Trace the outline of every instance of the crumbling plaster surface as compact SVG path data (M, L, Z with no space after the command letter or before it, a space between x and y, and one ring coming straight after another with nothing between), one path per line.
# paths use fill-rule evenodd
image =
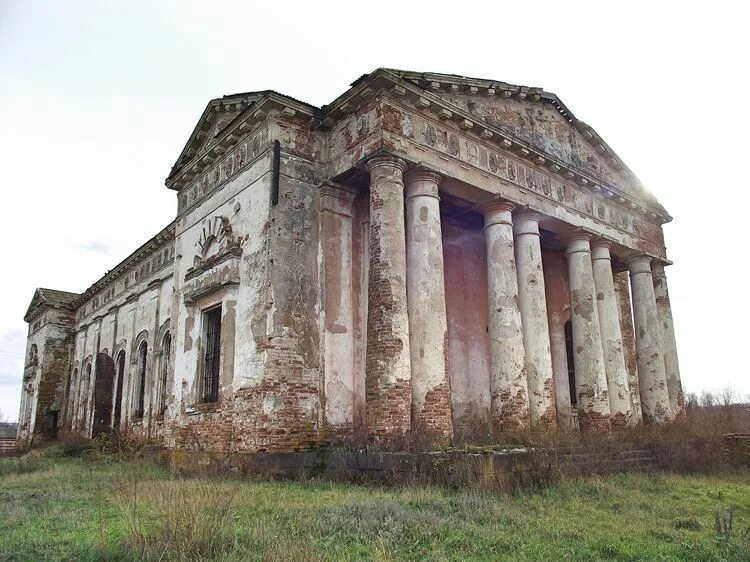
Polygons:
M550 104L530 104L524 100L504 98L497 96L489 97L467 96L446 93L442 95L446 100L505 132L545 151L561 160L611 184L628 188L629 181L610 166L601 155L596 152L584 135L571 126L563 115Z
M462 221L443 216L443 245L445 269L446 304L448 324L448 367L450 375L455 435L458 439L476 438L477 427L489 427L491 399L489 362L488 311L488 296L484 234L480 227L468 225Z
M92 429L94 380L81 381L88 363L94 373L97 352L126 350L121 422L132 431L163 438L168 446L221 450L291 450L337 441L365 428L373 445L395 442L422 422L446 437L476 432L476 426L501 429L526 419L552 426L556 417L570 425L564 322L572 315L568 291L580 310L594 284L584 263L565 271L563 258L540 242L539 225L556 236L574 227L611 242L613 254L665 258L662 222L666 216L622 166L579 122L575 127L549 103L436 83L420 97L408 94L414 84L359 89L365 77L330 107L320 111L293 100L262 105L265 92L212 101L167 183L177 190L178 218L112 276L106 277L75 302L75 327L67 332L72 353L61 377L67 381L75 364L80 375L70 394L72 429L86 433ZM630 324L627 278L615 273L614 291L634 418L642 401L649 420L669 419L681 399L673 331L666 287L656 269L650 296L645 278L633 277L635 332ZM222 305L221 380L218 402L204 405L199 398L204 310ZM601 376L611 367L601 341L596 352L598 302L588 320L574 330L585 344L587 379L602 394L612 392ZM348 220L327 222L321 211L319 185L332 178L351 189L351 208L335 210ZM143 339L149 346L144 420L133 420L137 370L137 346ZM404 199L404 173L420 167L441 182L430 196ZM163 420L154 411L161 387L161 337L170 329L173 353L168 367L167 412ZM476 226L476 219L489 202L509 202L504 225ZM606 300L605 348L616 347L611 300ZM498 131L545 151L547 157L537 156L516 142L499 142ZM588 404L584 392L583 409L608 417L603 400ZM452 218L435 196L451 198ZM664 356L661 362L646 352L657 346ZM39 418L36 390L29 406ZM659 388L660 362L668 382ZM332 275L327 260L330 256L340 275ZM248 112L253 118L229 132ZM584 172L565 174L560 165ZM612 404L613 415L626 406ZM509 279L521 279L515 291ZM476 120L455 116L457 110ZM432 313L420 321L421 310Z
M558 424L562 429L571 430L577 426L577 413L573 413L569 380L569 371L565 324L571 320L570 296L565 255L560 251L552 251L548 249L542 249L542 256L549 323L551 356L555 390L557 418Z

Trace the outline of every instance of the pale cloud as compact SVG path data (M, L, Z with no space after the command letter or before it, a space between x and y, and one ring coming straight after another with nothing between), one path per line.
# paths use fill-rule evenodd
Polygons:
M102 253L108 253L110 250L110 245L97 241L90 241L79 245L77 248L85 252Z
M25 327L22 317L36 286L81 292L163 227L175 216L175 196L162 183L209 99L230 93L272 88L317 105L329 103L357 77L380 66L461 74L543 87L558 94L577 116L594 127L676 218L665 230L669 256L676 262L668 271L683 378L687 391L731 385L750 393L750 373L744 355L750 306L741 291L749 269L739 250L746 236L744 218L750 208L750 187L740 165L745 161L750 118L742 97L750 85L746 57L750 51L743 3L726 1L695 2L464 2L441 7L439 2L259 2L135 1L115 3L72 3L47 0L0 1L0 156L3 160L3 207L0 223L4 270L0 323L5 329L0 351L23 354ZM0 383L0 408L16 417L22 366L3 359L0 373L20 382L15 386ZM80 251L71 251L70 240L80 241Z

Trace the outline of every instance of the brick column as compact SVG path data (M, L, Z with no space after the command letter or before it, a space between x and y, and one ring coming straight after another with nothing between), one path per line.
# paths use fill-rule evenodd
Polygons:
M325 417L327 424L338 430L345 430L352 427L354 416L354 335L352 291L352 220L355 192L348 187L330 182L325 182L319 187L320 215L321 278L323 282L323 346Z
M385 444L408 432L411 426L411 378L406 273L403 172L406 166L399 158L385 156L371 159L367 165L370 175L370 221L367 344L366 355L366 413L368 434L372 442Z
M487 254L489 354L490 358L491 412L493 430L497 432L527 426L529 419L528 383L525 370L525 355L519 298L518 282L514 252L513 222L511 212L514 206L506 202L494 202L482 207Z
M626 260L630 273L639 380L639 386L643 419L648 422L659 423L671 420L673 416L670 410L661 333L651 268L651 258L645 255L637 255Z
M540 215L530 211L522 211L514 217L515 249L519 295L519 305L523 328L523 338L525 353L525 366L528 383L529 407L531 423L551 428L556 425L555 399L550 347L549 331L541 251L539 225Z
M623 349L623 343L620 325L619 310L619 303L615 292L610 253L610 244L603 240L598 240L592 243L592 260L594 280L596 291L601 337L612 423L613 427L622 427L630 424L632 419L632 409L628 376Z
M596 292L593 273L590 243L591 235L580 231L572 234L568 237L566 251L569 273L570 299L577 401L579 425L583 430L594 430L606 432L611 429L607 382L603 354Z
M654 286L658 315L662 325L662 339L667 385L671 410L674 416L685 414L683 390L681 383L674 327L664 264L660 262L654 262L652 267Z
M428 438L451 439L453 434L450 384L447 369L447 325L442 236L438 187L441 177L437 174L421 170L413 170L406 174L406 209L407 283L412 383L412 406L415 428Z

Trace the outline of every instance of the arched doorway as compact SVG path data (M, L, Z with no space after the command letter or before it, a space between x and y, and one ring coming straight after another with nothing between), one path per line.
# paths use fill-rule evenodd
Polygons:
M113 428L119 428L122 408L123 384L125 365L125 351L123 350L118 354L116 366L116 373L117 375L114 405Z
M111 429L112 405L112 395L114 379L114 363L111 357L105 353L99 353L96 358L96 367L94 397L94 417L92 433L92 438Z
M575 375L575 358L573 340L572 325L572 321L567 321L564 326L566 343L568 375L571 405L575 411L577 405L577 393Z

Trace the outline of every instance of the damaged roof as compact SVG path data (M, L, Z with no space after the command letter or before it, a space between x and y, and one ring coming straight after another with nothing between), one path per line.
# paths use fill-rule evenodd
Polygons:
M28 322L33 313L43 307L73 309L72 303L81 295L77 293L44 288L37 288L25 315L24 319Z

